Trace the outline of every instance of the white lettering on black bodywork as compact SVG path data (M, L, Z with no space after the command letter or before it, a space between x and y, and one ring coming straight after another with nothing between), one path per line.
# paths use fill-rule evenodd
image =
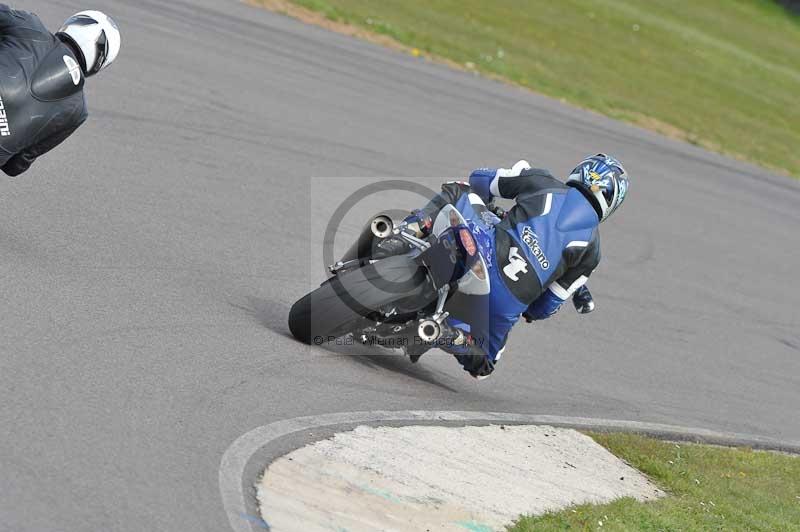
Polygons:
M6 137L11 135L7 114L3 100L1 95L0 98L0 136Z

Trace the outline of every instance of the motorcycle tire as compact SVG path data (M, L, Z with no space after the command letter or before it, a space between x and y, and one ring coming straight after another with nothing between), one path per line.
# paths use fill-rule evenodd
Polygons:
M291 308L288 321L289 328L293 336L303 343L320 345L327 339L340 337L352 331L358 322L378 310L394 304L403 306L404 311L423 308L437 297L424 269L409 257L402 255L389 257L333 278L299 300Z

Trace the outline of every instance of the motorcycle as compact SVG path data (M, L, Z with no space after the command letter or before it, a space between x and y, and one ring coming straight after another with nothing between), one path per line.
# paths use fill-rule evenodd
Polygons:
M488 295L491 289L489 270L493 263L493 242L491 234L504 213L501 209L486 205L475 193L461 196L456 205L445 205L433 221L429 235L420 239L405 221L395 224L390 217L380 213L367 223L358 239L339 261L329 267L331 276L316 289L292 305L289 316L289 327L294 337L304 343L320 345L348 337L367 344L406 348L411 345L434 346L442 334L442 325L452 311L469 304L470 298Z

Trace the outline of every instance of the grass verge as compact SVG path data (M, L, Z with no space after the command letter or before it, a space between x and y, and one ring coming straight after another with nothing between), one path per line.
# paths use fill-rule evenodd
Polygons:
M800 104L800 19L770 0L539 0L385 0L247 0L302 19L450 63L466 69L503 78L545 94L709 148L800 177Z
M693 444L676 444L631 434L602 434L592 433L592 437L616 455L644 473L669 494L655 502L641 503L629 498L602 505L583 505L538 517L525 517L509 530L516 532L561 530L624 531L732 530L751 531L800 530L800 457L776 453Z

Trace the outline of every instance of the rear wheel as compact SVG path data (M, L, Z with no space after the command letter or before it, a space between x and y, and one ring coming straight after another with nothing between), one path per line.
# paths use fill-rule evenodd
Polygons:
M347 272L333 278L295 303L291 308L288 322L291 333L296 339L307 344L320 343L330 337L340 337L352 331L364 317L391 306L400 306L404 313L425 307L435 298L435 292L429 282L425 271L407 256L392 256L356 270Z

